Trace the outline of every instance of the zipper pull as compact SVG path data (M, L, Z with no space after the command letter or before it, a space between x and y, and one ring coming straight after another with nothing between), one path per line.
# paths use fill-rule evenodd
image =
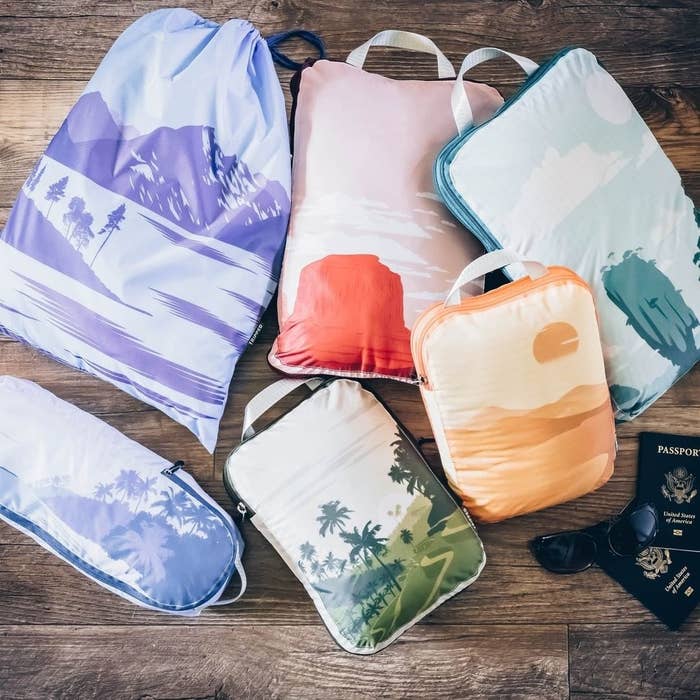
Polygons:
M179 460L169 467L163 469L161 473L169 476L180 470L185 465L184 461Z
M241 526L245 521L247 514L248 516L248 512L247 508L244 503L240 502L237 505L237 510L241 517Z

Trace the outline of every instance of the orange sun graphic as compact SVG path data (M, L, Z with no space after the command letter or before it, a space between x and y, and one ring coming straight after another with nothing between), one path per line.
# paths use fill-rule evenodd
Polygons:
M535 337L533 343L533 354L538 363L543 364L576 352L579 346L579 337L575 328L568 323L562 322L557 322L546 325Z

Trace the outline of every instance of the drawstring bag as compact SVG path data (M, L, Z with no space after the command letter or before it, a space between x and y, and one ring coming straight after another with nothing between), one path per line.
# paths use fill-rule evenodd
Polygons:
M461 133L442 150L435 163L436 188L454 215L490 250L505 246L523 257L574 269L592 288L599 317L608 381L618 420L629 420L640 414L700 360L700 232L692 203L685 193L678 173L621 87L588 50L578 48L564 50L540 66L526 58L488 47L467 55L459 75L486 60L506 54L529 76L519 90L494 117L479 126L472 117L473 106L460 90L453 93L455 117Z
M413 328L412 345L423 398L448 480L477 522L494 522L574 499L602 486L612 474L616 448L613 414L606 382L597 321L591 291L585 282L569 269L525 262L509 251L500 250L482 256L463 271L443 303L435 305L421 316ZM483 275L516 263L525 267L526 276L479 296L458 299L463 286Z
M250 401L245 412L242 443L227 458L224 470L224 482L240 513L262 533L301 582L335 641L348 652L367 655L381 650L426 615L477 579L485 563L485 553L470 519L434 475L407 432L371 391L351 379L306 379L313 392L289 412L256 432L254 424L267 410L306 381L287 378L270 385Z
M243 541L229 515L206 495L178 461L175 465L129 439L105 423L58 398L32 382L5 376L0 379L0 518L26 534L97 583L128 600L148 609L182 615L197 615L208 606L234 602L221 597L236 572L240 580L239 598L245 588L245 576L241 563Z
M362 377L386 377L408 381L416 380L410 350L410 329L419 313L444 296L463 267L481 253L480 245L458 225L434 193L431 166L440 146L456 132L449 102L455 71L438 47L424 36L400 31L384 31L353 51L345 62L320 60L307 64L292 80L294 145L292 212L278 299L280 331L270 354L270 364L284 373L298 375L325 374ZM399 47L436 56L439 81L394 80L362 70L366 55L372 46ZM467 83L465 87L480 119L488 118L503 102L497 91L484 84Z
M234 19L220 26L185 9L160 10L140 18L117 39L22 188L0 239L0 329L64 363L102 378L187 426L209 451L213 451L233 372L276 288L289 213L290 157L284 100L267 45L250 22Z

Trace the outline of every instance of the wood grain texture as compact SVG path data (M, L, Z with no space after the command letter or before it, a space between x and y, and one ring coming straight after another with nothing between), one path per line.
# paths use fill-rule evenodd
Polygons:
M668 3L584 2L565 4L550 1L484 0L463 3L446 0L431 0L429 13L420 1L387 1L354 3L353 8L331 0L266 0L262 2L192 3L190 7L217 21L239 16L253 21L265 35L299 25L322 32L333 57L341 57L379 30L394 26L424 33L434 39L451 59L460 60L468 50L485 45L507 46L538 61L567 45L582 45L594 51L624 85L672 84L697 85L696 57L698 17L691 4ZM63 15L48 8L49 16L30 13L18 21L11 16L0 17L0 78L87 79L116 36L144 10L167 6L167 2L125 3L118 16L90 13L91 4L67 3L74 11ZM415 64L433 68L430 61L407 55L373 59L375 67L404 76L415 74ZM492 81L516 84L521 79L509 66L502 64L488 68Z
M405 698L416 694L417 689L425 688L431 698L563 698L567 691L566 627L541 624L517 631L508 626L454 626L447 628L423 626L412 629L393 646L371 658L356 657L328 644L325 630L316 625L209 629L193 625L182 625L175 635L170 627L0 627L0 688L12 683L13 698L61 697L68 698L207 698L223 700L238 698L337 698L339 688L345 688L344 697ZM56 646L57 636L66 641Z
M334 645L302 587L268 543L249 523L244 526L249 591L237 606L209 610L194 621L142 610L102 589L0 521L0 698L209 698L344 697L613 698L700 698L700 611L695 611L680 633L671 633L599 569L566 578L541 571L527 549L527 541L536 534L585 526L618 512L635 492L638 433L644 429L700 435L700 368L695 369L638 419L618 427L619 449L614 477L601 490L570 503L480 529L489 561L481 577L468 589L443 605L388 649L372 658L352 657ZM321 32L333 58L341 58L379 29L394 27L422 32L434 39L455 63L477 46L496 45L542 60L567 44L591 48L624 88L683 177L688 195L700 200L700 13L697 0L472 0L381 0L346 3L328 0L190 0L191 9L219 21L238 16L254 22L265 35L296 26ZM173 4L167 0L1 0L0 5L0 227L4 224L19 187L115 38L140 14ZM234 513L220 478L226 456L238 442L245 402L279 375L268 366L266 356L277 329L274 304L264 318L264 329L237 367L215 455L209 455L186 429L108 384L54 362L31 349L0 336L0 373L30 378L167 458L183 460L208 493ZM416 437L431 438L430 427L415 387L380 380L370 383ZM383 49L371 51L366 67L396 78L434 78L433 58ZM522 78L509 62L495 61L473 73L510 95ZM423 446L430 465L440 474L439 458L433 443ZM268 421L300 399L303 393L290 397L262 420ZM278 71L289 106L289 71ZM298 43L288 49L298 59L309 53Z
M608 626L603 630L598 625L571 625L569 636L569 653L571 661L570 685L573 697L579 700L590 699L641 697L659 699L665 698L697 700L700 692L700 654L700 626L696 625L681 634L668 633L658 624Z

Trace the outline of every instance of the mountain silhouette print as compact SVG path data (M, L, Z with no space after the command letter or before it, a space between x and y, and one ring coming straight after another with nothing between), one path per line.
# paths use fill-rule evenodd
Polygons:
M45 218L30 199L20 192L4 231L0 235L0 239L21 252L115 301L122 303L120 299L104 285L80 254L56 228Z
M367 371L398 376L412 376L413 364L410 349L410 332L405 326L403 314L403 288L400 276L392 271L374 255L329 255L308 265L301 271L294 311L282 325L277 342L276 357L289 365L326 367L335 370Z
M95 92L82 95L45 152L47 156L84 175L102 187L136 202L191 232L210 236L261 255L268 246L279 247L286 230L286 212L289 207L288 197L281 184L254 173L236 156L225 156L216 140L214 128L208 126L160 127L148 134L138 135L133 128L119 126L100 94ZM267 222L265 236L260 236L256 223ZM278 227L269 226L270 220L278 220Z

